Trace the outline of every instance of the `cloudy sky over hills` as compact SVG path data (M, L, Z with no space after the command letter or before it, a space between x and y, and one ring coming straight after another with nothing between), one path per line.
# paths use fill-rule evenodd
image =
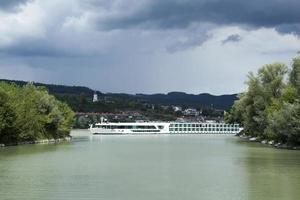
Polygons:
M75 0L0 0L0 78L28 80L50 83L74 85L85 85L105 92L150 93L177 91L183 91L191 93L209 92L215 94L234 93L242 91L247 73L255 70L266 63L281 62L288 64L300 49L300 0L254 0L250 1L232 0Z

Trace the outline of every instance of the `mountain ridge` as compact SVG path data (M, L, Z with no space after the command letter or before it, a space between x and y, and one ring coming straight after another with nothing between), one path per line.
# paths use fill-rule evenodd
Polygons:
M91 99L94 92L97 92L100 98L111 97L116 97L129 99L136 100L153 104L170 105L199 108L200 107L211 107L217 109L228 110L232 106L234 102L237 98L237 94L231 94L215 95L207 93L191 94L183 92L175 91L164 93L145 94L141 93L132 94L122 93L103 93L100 91L96 91L88 87L84 86L74 86L51 84L41 83L37 82L33 82L34 85L39 86L46 87L50 94L57 95L79 95L84 94ZM22 86L27 84L29 82L18 80L0 79L0 83L1 82L13 83Z

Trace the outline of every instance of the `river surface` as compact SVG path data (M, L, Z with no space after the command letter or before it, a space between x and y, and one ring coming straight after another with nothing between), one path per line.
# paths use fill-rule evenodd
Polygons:
M43 145L29 145L0 149L0 200L126 200L220 200L298 200L300 196L300 151L282 150L273 149L260 144L245 142L234 136L216 135L163 135L157 136L153 135L147 136L88 136L88 131L76 130L71 133L74 137L73 141L59 144Z

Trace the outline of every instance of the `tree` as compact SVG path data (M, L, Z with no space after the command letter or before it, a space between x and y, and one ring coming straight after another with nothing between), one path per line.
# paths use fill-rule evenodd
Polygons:
M276 141L276 142L285 143L289 145L300 145L300 106L297 102L297 104L284 103L283 108L272 113L269 120L270 122L269 126L266 132L268 133L269 138L270 138Z
M298 97L299 99L300 93L300 56L298 53L298 56L293 59L292 68L290 75L290 82L293 87L295 87L295 88L297 92Z
M0 143L16 143L26 141L33 141L45 138L60 138L68 135L73 124L74 114L67 104L57 101L54 96L49 95L47 90L42 87L36 87L32 84L28 84L21 87L4 83L0 83Z
M280 109L280 105L282 104L280 99L284 93L287 99L291 98L292 94L292 90L285 90L287 84L284 81L286 75L288 71L286 66L282 64L276 63L266 65L259 69L257 74L249 73L247 82L246 83L248 87L246 92L240 95L228 114L226 114L226 120L231 123L236 122L241 123L244 127L245 133L249 135L263 138L266 137L266 131L269 124L269 120L268 117L276 110Z
M10 141L17 141L18 139L18 131L16 130L14 122L15 122L16 118L16 114L13 109L10 103L10 100L8 95L1 87L0 90L0 143L7 143Z

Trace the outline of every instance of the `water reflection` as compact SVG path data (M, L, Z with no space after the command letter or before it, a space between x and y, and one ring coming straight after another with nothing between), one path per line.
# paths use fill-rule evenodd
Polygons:
M262 145L254 143L246 143L233 136L188 135L117 136L91 136L88 132L79 130L72 132L73 136L72 142L53 145L31 145L5 148L0 150L0 189L1 199L40 199L45 200L76 199L103 199L107 200L126 199L131 200L138 199L150 200L186 199L225 200L246 199L253 200L284 199L298 199L300 185L300 151L289 151L266 148Z
M272 199L298 199L300 192L300 152L298 151L285 150L281 150L270 148L260 144L252 143L243 143L245 146L245 151L243 156L239 158L240 165L246 170L248 184L247 189L248 187L248 199L265 200Z

